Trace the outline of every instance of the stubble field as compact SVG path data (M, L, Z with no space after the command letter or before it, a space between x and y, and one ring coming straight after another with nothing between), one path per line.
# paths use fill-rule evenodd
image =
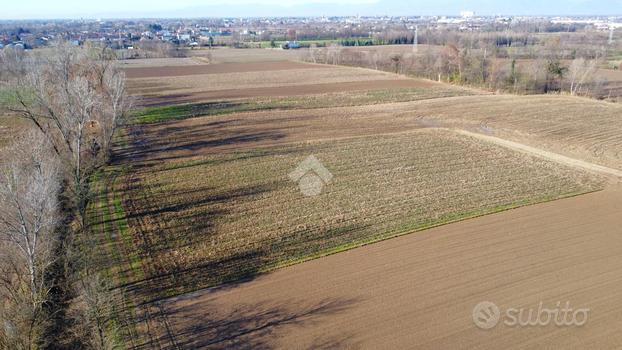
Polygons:
M395 107L405 112L395 112L422 116L422 119L430 125L454 127L476 131L524 143L553 152L622 170L622 106L616 103L597 101L585 98L540 95L532 96L491 96L457 97L445 100L427 100Z
M206 91L240 89L298 86L312 84L330 84L352 82L360 82L380 80L399 80L404 79L394 75L365 69L329 67L308 64L303 68L297 67L293 69L252 71L248 72L235 72L206 74L186 75L162 78L139 78L132 80L129 84L129 88L141 95L159 93L169 94L171 92L182 94L188 94ZM127 72L131 77L133 69Z
M174 149L191 150L193 143L219 144L216 140L191 139L187 137L177 141L160 136L158 142L175 146L169 149L151 149L146 152L159 161L133 159L134 170L119 187L133 215L128 219L130 231L138 240L134 247L143 264L156 268L145 276L147 282L134 285L152 297L169 296L234 280L302 260L455 220L517 206L595 190L602 187L602 182L592 176L443 130L420 129L416 131L391 135L357 137L261 146L240 145L237 150L214 147L197 147L189 154ZM309 155L315 156L333 176L320 195L307 197L287 175ZM139 139L138 145L151 144L150 139Z
M209 303L194 306L192 315L167 311L162 303L176 310L184 307L175 301L196 297L185 293L230 282L219 288L200 291L197 297L212 294L226 302L228 290L240 285L254 286L257 275L284 266L442 224L534 203L600 190L609 181L602 176L523 153L452 131L462 129L513 140L612 167L620 165L618 106L580 99L551 96L488 96L478 91L358 69L315 66L301 69L296 62L271 71L261 64L226 73L235 66L198 68L202 74L140 78L140 74L157 74L157 70L142 70L128 83L145 107L118 138L113 164L102 172L95 183L96 199L91 209L92 223L102 247L101 264L125 296L125 327L134 347L178 348L175 339L185 339L187 347L242 347L269 334L280 325L270 321L265 325L231 325L232 333L213 324L214 332L203 332L204 320L195 319L197 310L209 311ZM311 154L333 175L318 196L305 196L288 175ZM186 68L161 68L167 74L191 74ZM195 321L181 322L167 319L175 313ZM242 304L252 303L252 294L239 296ZM319 302L320 311L334 307ZM292 323L306 316L292 315ZM316 337L304 344L315 344ZM167 299L182 294L181 299ZM234 333L241 326L243 334Z

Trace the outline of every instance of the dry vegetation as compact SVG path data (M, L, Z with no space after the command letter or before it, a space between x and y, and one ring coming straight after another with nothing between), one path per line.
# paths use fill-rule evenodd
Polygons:
M146 97L140 103L153 106L137 112L134 125L125 128L117 141L112 164L94 178L96 197L89 210L91 226L102 249L98 264L127 297L118 315L128 338L144 333L143 326L153 327L153 319L167 314L156 305L144 303L268 271L278 267L436 225L509 208L601 189L605 184L602 178L435 127L463 128L502 137L614 167L620 164L618 129L620 110L618 105L571 97L484 95L479 91L363 69L315 67L311 69L270 70L252 63L236 72L156 78L133 78L128 83L134 94ZM298 163L313 153L335 176L319 197L304 197L288 176ZM236 69L215 65L211 69ZM188 72L186 67L169 71Z
M478 91L462 89L434 83L426 84L414 81L416 87L397 88L387 89L380 89L383 85L379 84L375 86L379 90L368 90L297 95L293 96L265 97L218 99L207 102L187 103L168 105L162 103L168 98L155 98L143 99L142 103L146 105L152 104L156 105L137 110L136 123L150 123L190 118L199 116L216 115L238 112L270 110L281 115L277 110L308 109L370 105L397 102L413 101L458 96L478 95ZM173 96L169 101L175 103L188 101L185 97ZM195 94L188 100L193 101L203 101L201 94ZM327 118L328 123L340 122L332 118ZM322 111L314 111L322 115Z
M276 61L274 62L238 63L216 64L174 64L170 66L132 66L125 70L128 79L143 78L159 78L175 76L192 76L208 74L239 73L252 72L271 71L271 74L279 74L279 71L283 71L297 69L332 68L332 66L322 66L290 61Z
M622 170L622 106L616 103L601 102L588 99L558 96L505 96L487 96L457 97L446 100L432 100L395 105L396 113L400 110L413 116L421 116L421 121L429 125L459 127L492 134L512 140L529 144L543 149Z
M182 66L192 66L206 63L191 57L186 58L160 58L138 59L125 60L119 61L120 67L127 68L152 67L159 67Z
M622 310L622 261L620 237L622 194L618 188L485 216L400 237L280 270L228 288L209 289L167 300L158 305L166 312L166 320L151 328L150 346L218 349L244 347L278 349L385 349L389 343L391 348L446 349L514 349L537 348L564 349L613 349L622 344L622 319L618 316ZM553 308L556 300L569 301L573 307L590 307L589 321L581 327L506 327L498 325L495 329L483 331L473 324L472 307L483 300L490 300L503 309L519 306L537 310L540 303Z
M386 136L371 136L241 149L245 136L232 142L238 145L238 150L217 152L196 148L191 160L175 149L193 149L192 144L228 144L225 129L220 140L204 140L200 135L193 140L175 141L178 135L172 134L160 143L170 145L168 149L151 148L152 142L138 138L117 167L131 166L130 171L115 180L113 205L121 197L129 214L107 223L109 239L115 242L108 253L126 252L107 260L119 265L112 267L123 283L143 301L172 295L233 280L294 262L450 221L516 206L599 189L602 184L591 176L446 131L423 130ZM334 174L334 179L319 197L305 197L287 176L299 162L313 153ZM133 149L167 161L155 163L137 160ZM209 118L200 118L204 125L210 125ZM255 137L271 138L267 133Z
M601 56L592 47L571 55L573 46L538 37L538 44L514 50L498 40L523 39L457 36L453 38L425 38L434 45L420 45L416 53L411 46L390 46L299 50L221 49L189 51L152 42L130 57L168 57L187 54L193 57L125 60L128 86L144 108L134 111L132 125L122 125L130 105L125 93L125 75L114 66L111 53L79 50L63 44L49 54L0 55L6 75L2 82L12 96L8 110L23 119L0 118L0 149L27 134L14 149L1 155L0 204L2 291L0 298L0 347L28 348L49 342L71 348L115 348L128 339L127 347L137 348L149 342L143 334L171 333L161 299L246 278L295 263L455 221L531 204L600 190L608 184L605 178L486 142L450 129L462 129L491 135L622 170L621 105L573 97L495 95L423 79L407 79L406 73L430 79L523 93L560 91L602 97L603 86L617 94L620 85L606 85L597 80L615 75L601 65L612 53ZM318 196L306 197L288 176L309 154L318 158L333 176ZM216 325L214 339L227 334ZM154 331L154 318L165 319ZM319 63L372 68L333 67ZM455 286L445 273L441 280ZM292 61L302 57L314 64ZM32 133L20 133L29 124ZM183 334L195 336L195 328Z
M220 90L277 87L296 86L301 85L369 81L388 79L401 79L398 77L385 73L366 69L338 68L317 66L317 69L293 69L285 71L269 71L230 73L158 78L144 78L131 80L128 86L138 94L168 94L172 93L185 94L190 94L198 92Z
M618 101L620 97L620 83L616 58L620 49L617 43L607 43L599 33L540 36L524 33L507 33L503 36L486 33L454 33L448 31L436 33L434 38L420 39L418 43L428 43L415 48L411 45L389 46L313 48L302 52L301 57L308 62L370 68L470 86L475 86L493 91L498 90L521 94L565 93ZM404 42L412 43L413 38L407 34ZM431 33L424 33L424 38Z
M604 123L619 113L615 105L562 97L469 96L478 92L430 82L390 77L396 81L415 81L422 85L418 88L336 92L292 97L260 97L148 108L136 119L142 123L157 123L131 127L122 147L117 150L117 162L102 179L99 209L95 211L103 241L110 243L111 265L119 283L140 294L140 300L175 294L236 279L298 260L439 223L509 207L597 189L603 184L584 174L447 132L419 128L455 126L498 134L509 129L531 141L548 138L555 146L575 142L571 125L579 130L585 127L577 118L577 109L586 115L597 113ZM203 90L264 85L277 87L296 83L301 74L309 74L308 85L328 79L357 80L355 73L363 72L366 80L389 75L348 68L317 68L202 75L155 79L172 84L156 89L177 91L191 80L197 85L187 95L200 95ZM334 172L335 180L322 197L303 198L286 176L305 155L315 154ZM580 146L588 153L598 141L584 135ZM130 79L135 93L147 93L137 86L148 78ZM602 128L599 132L607 141L611 128ZM545 112L550 118L536 118Z
M300 52L293 50L269 49L243 49L221 48L215 48L211 50L191 50L188 54L193 57L198 57L200 58L209 57L210 61L214 63L246 63L291 60L296 60L300 58Z
M2 125L15 136L9 142L0 164L0 310L0 348L14 349L65 348L111 349L116 346L118 338L110 307L113 292L92 268L90 254L92 236L87 223L86 212L91 196L91 175L107 163L113 136L125 117L129 104L125 91L125 76L116 67L108 50L91 51L61 42L48 52L28 52L7 50L0 52L0 105L3 115L9 116Z
M291 142L298 137L318 135L325 137L393 132L420 127L456 127L492 135L531 145L553 152L618 169L622 168L622 140L619 135L622 131L622 107L614 103L601 102L583 98L556 96L537 96L487 95L443 97L443 93L452 94L455 90L439 91L435 99L431 91L421 87L419 96L416 92L403 93L384 91L353 93L313 97L309 96L268 100L255 100L251 105L228 107L243 110L283 108L283 110L272 110L243 114L231 121L225 116L215 116L210 119L214 124L225 123L230 124L230 129L239 135L252 133L257 122L267 130L288 131L273 142ZM315 107L324 100L326 106L371 103L374 98L377 103L384 101L393 103L361 106L297 110L295 118L288 108ZM179 138L184 139L184 130L176 130L164 124L155 128L163 135L179 132ZM203 133L204 140L210 140L209 127L192 130L194 135ZM201 107L192 112L175 113L182 118L201 114ZM201 120L186 120L185 128L199 127ZM174 119L164 114L159 120ZM238 147L233 144L218 147ZM157 145L158 141L155 136L153 140ZM225 104L223 112L228 112Z
M26 123L14 117L6 116L0 116L0 148L6 147L8 145L19 135L20 131L23 131Z
M456 87L421 79L408 79L395 75L365 69L343 68L283 61L276 62L234 63L193 66L140 67L126 69L133 94L138 97L141 104L151 106L164 106L183 103L205 103L202 109L209 115L226 107L228 112L280 107L311 108L416 100L417 99L478 94L482 91ZM173 76L153 77L159 75L181 74L181 76ZM249 108L247 101L254 105L259 104L263 105ZM296 96L285 101L284 96Z

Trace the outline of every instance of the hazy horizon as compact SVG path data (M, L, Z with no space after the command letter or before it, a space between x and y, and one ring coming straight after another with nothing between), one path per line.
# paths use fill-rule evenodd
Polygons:
M407 4L394 0L304 0L300 1L286 0L238 0L205 2L198 0L161 1L137 0L130 3L119 0L112 0L96 3L86 3L76 0L67 0L51 3L40 0L25 0L6 4L0 16L0 20L48 19L145 18L180 18L223 17L298 17L321 16L352 16L356 15L367 16L422 16L443 15L448 16L459 15L460 11L474 11L476 15L573 16L612 16L622 14L622 0L588 0L544 1L528 0L515 3L500 3L488 0L460 1L439 0L434 2L413 1Z

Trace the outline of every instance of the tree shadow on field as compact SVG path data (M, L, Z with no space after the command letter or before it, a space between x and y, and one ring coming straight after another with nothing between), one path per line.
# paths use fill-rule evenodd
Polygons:
M115 243L108 249L102 252L103 258L109 265L117 267L120 275L133 276L117 286L127 290L139 303L159 299L218 284L248 277L257 274L263 260L263 251L250 248L217 258L201 260L201 265L184 263L187 257L178 255L178 251L189 252L196 245L204 246L210 241L215 232L214 225L216 218L229 215L228 204L238 201L245 201L274 189L274 183L270 182L255 185L239 186L232 188L216 188L207 185L170 191L161 190L162 184L144 184L137 175L120 177L120 185L115 188L116 196L122 199L123 211L113 215L96 217L92 225L102 225L108 229L102 236L111 236L110 231L113 226L126 225L131 229L132 241L131 249L140 260L140 268L143 274L133 274L136 267L122 259L114 258L116 245L124 245L120 240L121 234L114 235Z
M192 101L194 94L187 93L183 93L163 95L152 93L141 93L140 95L136 95L137 104L140 106L152 107L161 106L165 106L170 105L176 103L182 103Z
M225 309L213 303L200 301L201 296L190 295L159 303L159 319L169 325L168 331L150 335L150 340L135 347L135 349L150 349L156 344L165 349L234 349L265 350L285 346L278 342L278 332L294 327L299 329L319 324L326 318L345 312L355 306L359 301L355 299L347 299L331 298L312 303L300 300L283 300L236 305L232 308ZM352 335L346 333L337 335L324 335L314 339L307 347L296 343L291 347L313 349L328 349L353 347Z
M150 206L148 202L167 202L161 198L153 197L138 199L131 199L134 195L124 196L129 198L124 206L135 210L128 210L126 216L135 231L134 245L143 257L143 264L150 272L141 280L135 280L120 286L125 288L144 302L155 300L227 282L248 278L257 274L264 265L266 257L265 251L259 247L255 248L251 246L218 258L205 258L200 265L183 263L185 256L175 257L176 251L196 246L202 246L211 240L216 233L214 226L214 218L229 215L227 208L217 206L237 200L246 200L271 190L273 185L268 184L264 186L247 186L228 191L217 192L212 188L195 189L191 192L206 193L204 196L191 195L190 193L163 194L159 196L173 196L177 197L170 204L159 207ZM144 220L150 218L158 225L144 225Z
M222 110L232 109L246 105L245 101L232 101L226 100L227 97L218 95L223 92L218 90L212 92L208 91L200 93L176 93L162 94L163 91L171 91L170 87L162 87L162 85L154 86L142 85L136 89L139 93L134 95L137 101L137 106L150 107L168 107L182 104L190 106L198 113L209 114L216 114ZM224 90L230 92L228 95L233 99L248 98L253 96L245 96L248 94L240 94L236 97L235 90ZM216 101L205 102L207 99ZM211 111L206 109L211 107Z
M247 249L243 251L219 258L212 258L199 265L189 266L182 266L171 271L162 271L153 276L149 276L145 279L120 286L125 288L137 298L142 304L166 299L216 285L223 289L235 288L240 282L249 282L257 277L265 259L264 252L258 249Z
M268 183L261 185L256 185L242 186L226 191L218 191L218 189L210 186L204 186L190 190L155 194L151 194L144 200L156 203L169 203L160 207L149 206L147 202L136 211L127 214L127 218L143 217L147 215L154 216L158 216L169 213L174 213L211 204L227 203L233 201L250 198L273 190L275 185ZM176 200L165 200L173 198Z
M278 141L286 136L283 132L275 129L262 129L240 128L226 130L216 127L202 126L172 126L153 132L148 131L133 137L133 142L126 147L117 149L113 155L113 164L133 164L146 161L162 161L191 158L201 154L208 154L227 149L232 150L261 144L267 141Z
M248 282L271 270L281 266L285 262L298 259L302 261L306 258L348 242L353 242L364 226L348 225L343 227L327 229L320 229L312 232L302 229L287 236L283 236L246 243L240 242L239 246L232 246L231 250L219 256L205 256L200 264L183 264L174 270L164 271L140 281L136 281L123 286L145 304L181 295L202 289L217 286L215 290L219 290L235 288L242 282ZM199 236L196 243L207 238Z

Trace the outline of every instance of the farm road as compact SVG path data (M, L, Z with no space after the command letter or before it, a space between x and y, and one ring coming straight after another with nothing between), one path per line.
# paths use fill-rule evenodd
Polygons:
M459 129L448 129L463 135L472 137L518 151L530 154L565 165L590 171L610 176L614 176L622 180L622 171L608 167L572 158L519 143L492 136L481 134Z

